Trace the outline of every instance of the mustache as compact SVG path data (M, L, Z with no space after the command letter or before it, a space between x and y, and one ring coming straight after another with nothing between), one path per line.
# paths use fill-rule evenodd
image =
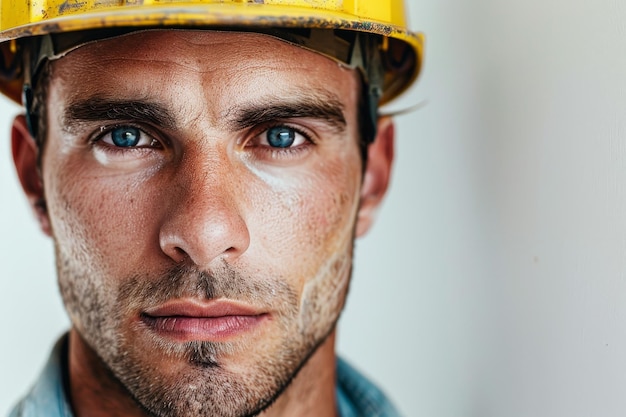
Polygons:
M286 326L289 318L296 316L299 306L297 293L283 280L249 276L238 271L225 262L223 265L210 271L203 271L194 266L178 265L157 276L140 275L133 276L120 286L116 302L116 311L120 321L124 315L123 311L134 313L139 313L149 307L158 305L173 299L190 298L210 300L224 298L245 302L273 313L278 322ZM219 367L218 358L223 354L231 353L237 349L237 344L229 342L190 341L181 345L158 339L154 340L160 350L166 352L170 355L184 358L190 363L202 368L210 368Z
M201 270L194 266L184 265L176 265L158 276L136 275L125 281L119 288L117 299L119 306L131 306L138 303L142 307L155 306L173 299L192 298L207 300L223 298L246 302L259 307L277 307L289 303L292 307L297 305L297 295L285 280L265 277L254 277L240 272L224 261L222 265L209 271Z

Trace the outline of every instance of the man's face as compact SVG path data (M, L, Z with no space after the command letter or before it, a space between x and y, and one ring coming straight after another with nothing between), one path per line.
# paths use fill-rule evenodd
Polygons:
M60 288L74 328L115 376L144 407L161 416L213 415L240 416L260 410L273 399L332 330L343 305L348 286L362 175L357 126L358 77L352 72L319 55L262 35L237 33L152 31L84 46L53 63L48 95L47 136L42 162L43 184L57 257Z

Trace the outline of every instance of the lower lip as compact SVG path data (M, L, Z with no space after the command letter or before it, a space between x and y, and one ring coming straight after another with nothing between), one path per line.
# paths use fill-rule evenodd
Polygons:
M255 329L266 318L266 314L254 315L208 317L198 317L178 316L156 317L145 315L141 317L142 322L155 332L163 336L171 338L181 342L194 341L221 341L247 333Z

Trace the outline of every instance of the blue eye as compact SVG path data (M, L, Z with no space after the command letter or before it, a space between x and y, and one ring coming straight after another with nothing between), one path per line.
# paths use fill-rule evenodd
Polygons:
M111 130L111 139L114 145L121 147L131 147L136 146L139 142L141 138L141 132L139 129L131 127L121 127Z
M268 129L267 134L267 140L269 145L273 147L280 148L286 148L291 146L294 142L296 138L296 134L295 130L285 126L279 126Z

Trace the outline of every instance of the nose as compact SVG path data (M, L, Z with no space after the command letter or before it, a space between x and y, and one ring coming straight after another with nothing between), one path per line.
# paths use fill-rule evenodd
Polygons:
M231 263L246 251L250 243L249 231L238 206L237 187L231 182L238 176L214 166L212 169L188 169L175 175L175 189L169 196L170 200L166 214L159 231L159 242L162 252L176 262L188 261L203 269L216 260L221 259Z

